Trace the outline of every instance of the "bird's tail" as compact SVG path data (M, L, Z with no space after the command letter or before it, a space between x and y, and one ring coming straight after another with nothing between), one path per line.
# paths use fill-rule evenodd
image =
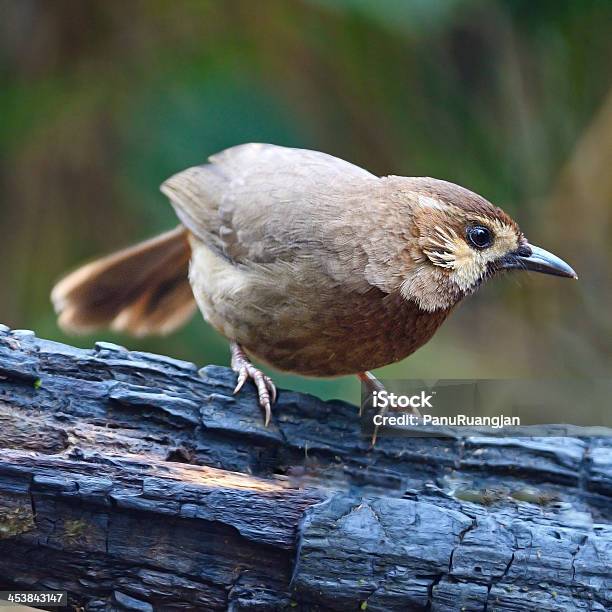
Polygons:
M169 333L187 321L195 309L195 302L188 278L188 270L191 251L187 232L182 225L173 230L85 265L61 280L53 289L51 297L61 327L69 332L84 333L104 327L138 336Z

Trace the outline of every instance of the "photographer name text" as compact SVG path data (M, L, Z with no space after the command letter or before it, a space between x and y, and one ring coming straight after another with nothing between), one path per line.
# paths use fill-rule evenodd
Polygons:
M425 427L429 426L452 427L489 427L493 429L500 429L506 427L518 427L521 425L519 416L496 415L488 416L477 416L461 414L449 416L440 416L428 414L423 414L421 417L414 414L402 413L400 414L376 414L373 418L373 424L377 427L385 426L398 427Z

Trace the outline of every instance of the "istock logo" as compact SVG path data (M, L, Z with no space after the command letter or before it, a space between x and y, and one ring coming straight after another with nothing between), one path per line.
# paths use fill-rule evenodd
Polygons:
M385 390L373 392L373 407L378 408L433 408L431 401L435 391L428 394L424 391L414 395L405 395L390 393Z

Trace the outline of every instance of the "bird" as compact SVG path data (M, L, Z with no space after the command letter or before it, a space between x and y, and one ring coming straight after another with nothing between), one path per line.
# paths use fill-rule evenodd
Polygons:
M575 271L559 257L529 242L511 216L481 196L454 183L427 177L377 176L360 167L324 152L251 142L230 148L209 157L207 161L171 176L161 186L181 223L170 231L87 264L57 282L50 295L61 327L69 332L88 333L104 327L138 336L170 333L186 322L199 307L204 319L229 341L237 393L249 379L255 384L266 427L277 395L275 384L252 360L304 376L327 377L356 374L371 390L381 385L370 371L406 358L430 340L455 307L490 278L509 270L530 271L577 279Z

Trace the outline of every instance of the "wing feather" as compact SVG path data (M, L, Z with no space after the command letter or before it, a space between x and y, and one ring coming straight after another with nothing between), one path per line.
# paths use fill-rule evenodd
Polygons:
M169 198L183 224L206 245L236 263L248 265L292 260L320 248L327 249L325 225L339 215L344 207L351 205L350 193L362 193L367 185L379 179L366 170L330 155L313 151L252 143L231 148L210 157L208 164L190 168L173 176L162 185L161 189Z

